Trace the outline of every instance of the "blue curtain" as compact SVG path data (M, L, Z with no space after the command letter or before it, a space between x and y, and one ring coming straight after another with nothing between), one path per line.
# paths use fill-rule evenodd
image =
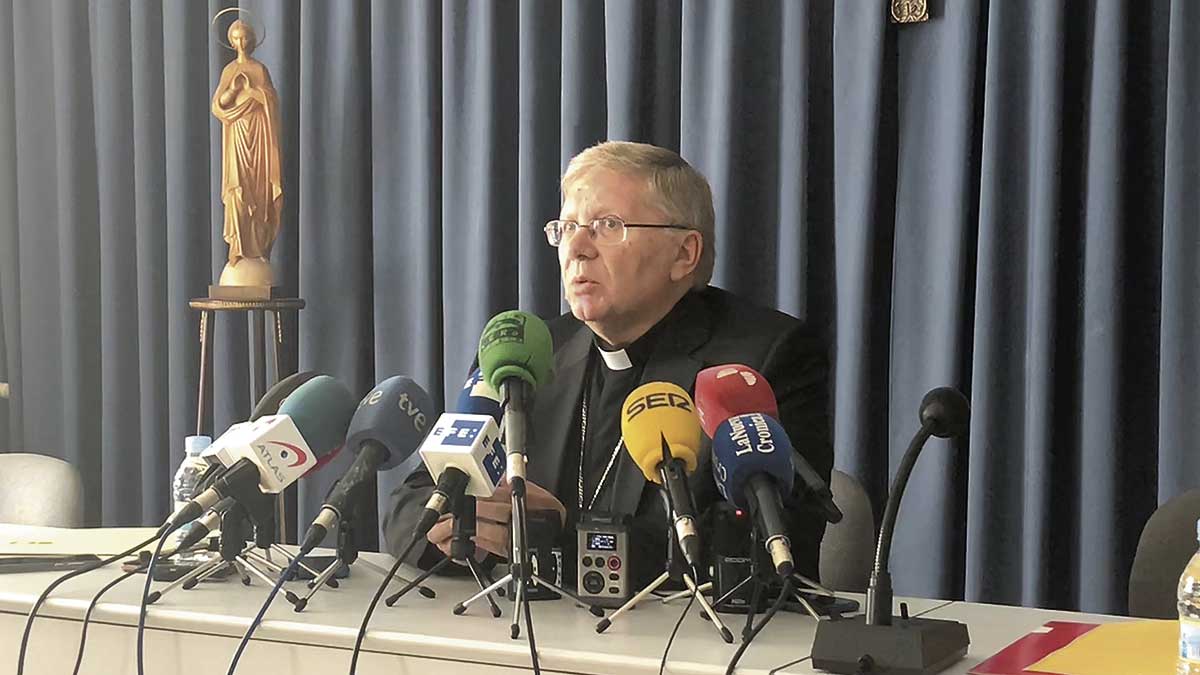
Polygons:
M539 229L558 209L557 178L571 155L603 138L643 140L677 149L709 177L717 201L716 283L805 319L821 329L831 349L837 466L862 479L879 508L926 389L948 383L969 393L975 410L969 441L931 443L916 470L901 515L893 568L898 593L1121 612L1127 575L1141 527L1157 504L1200 483L1200 226L1200 5L1189 0L933 1L928 24L891 25L884 0L436 1L243 1L267 36L256 56L269 67L282 103L285 222L272 259L285 293L306 298L289 362L337 375L358 394L392 373L410 374L440 400L459 385L484 322L496 311L517 306L548 316L562 311L555 258ZM222 266L219 127L207 106L229 52L218 46L208 21L231 2L18 0L0 4L0 380L12 383L12 400L0 404L0 435L9 450L42 451L72 460L84 472L91 524L157 523L168 509L170 477L195 417L200 342L188 299L202 295ZM213 406L204 427L218 432L250 410L245 321L224 313L216 320ZM300 518L305 519L343 466L333 465L300 487ZM384 474L378 483L385 497L397 477Z

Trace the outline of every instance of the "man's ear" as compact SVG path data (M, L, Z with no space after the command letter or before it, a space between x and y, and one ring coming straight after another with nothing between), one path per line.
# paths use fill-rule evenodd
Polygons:
M670 277L674 282L682 281L694 272L698 266L703 250L704 244L702 235L694 230L687 230L676 249L676 254L671 266Z

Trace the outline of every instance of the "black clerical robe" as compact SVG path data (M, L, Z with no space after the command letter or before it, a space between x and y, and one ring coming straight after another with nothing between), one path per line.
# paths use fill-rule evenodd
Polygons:
M585 500L589 502L619 436L620 402L637 384L654 381L672 382L691 392L700 369L733 362L748 365L764 375L777 395L781 422L795 447L827 482L834 462L830 436L828 368L825 348L810 329L796 319L711 286L687 293L659 324L632 345L634 361L645 351L635 381L604 371L600 408L589 410L589 440L585 442ZM528 479L554 493L572 511L577 510L580 433L580 406L586 384L592 392L595 382L587 377L598 355L595 334L571 315L566 314L548 322L554 344L555 378L536 392L529 425ZM639 588L664 570L669 521L655 485L649 483L624 449L620 450L595 500L595 508L632 516L634 522L633 587ZM384 519L385 542L393 554L405 542L432 487L429 476L420 469L393 493L393 506ZM825 524L813 510L789 512L789 532L798 573L818 579L819 547ZM721 498L712 479L709 442L703 439L698 470L689 478L699 512ZM439 555L431 545L423 556L416 551L410 560L428 564Z

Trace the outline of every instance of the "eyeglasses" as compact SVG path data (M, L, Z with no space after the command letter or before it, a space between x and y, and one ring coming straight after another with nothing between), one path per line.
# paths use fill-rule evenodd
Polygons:
M626 241L628 228L645 228L691 230L691 226L679 224L660 224L628 223L617 217L606 217L592 220L585 227L571 220L552 220L547 223L544 229L549 244L554 247L558 247L573 236L577 231L584 227L590 231L592 237L598 244L609 245L618 244Z

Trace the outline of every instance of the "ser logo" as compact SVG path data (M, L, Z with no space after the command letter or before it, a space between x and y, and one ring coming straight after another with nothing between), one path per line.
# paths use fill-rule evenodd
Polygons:
M693 411L691 400L686 395L668 391L651 393L629 402L625 409L626 422L631 421L647 410L664 407L677 408L689 412Z

